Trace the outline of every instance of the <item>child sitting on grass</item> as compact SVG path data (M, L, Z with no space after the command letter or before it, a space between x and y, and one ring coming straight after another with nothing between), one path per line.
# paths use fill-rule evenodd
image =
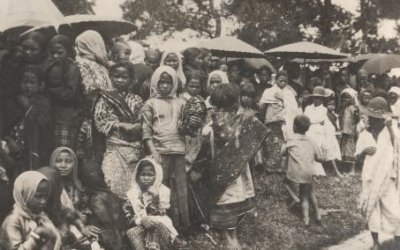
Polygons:
M294 120L293 129L295 134L282 146L281 155L287 155L288 159L288 164L287 177L289 180L299 184L300 196L304 223L307 228L310 224L309 211L309 201L314 208L317 223L321 224L321 216L319 213L317 200L312 183L313 181L313 175L315 175L313 165L315 161L319 162L323 161L323 156L321 151L317 145L309 138L305 135L310 126L310 119L304 115L299 115Z

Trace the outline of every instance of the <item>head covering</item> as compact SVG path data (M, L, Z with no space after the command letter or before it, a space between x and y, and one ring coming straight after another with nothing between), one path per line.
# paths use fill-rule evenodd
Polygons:
M83 188L81 183L79 179L78 178L78 163L76 155L73 150L67 147L57 147L52 153L50 159L50 167L55 168L56 163L56 159L59 155L61 152L65 151L69 153L72 157L74 164L71 176L69 177L71 178L74 185L78 190L82 190Z
M145 51L142 45L136 42L132 41L128 41L127 43L128 43L131 49L131 54L129 59L133 64L144 63L145 55Z
M352 88L348 87L348 88L343 89L341 93L340 94L341 97L343 94L349 94L352 99L352 104L357 105L357 107L359 103L358 102L357 94L359 94Z
M360 107L360 111L365 114L372 117L380 119L388 119L390 116L390 114L387 101L382 97L375 97L371 99L372 100L368 103L367 107Z
M321 86L316 86L315 88L314 86L313 93L309 96L316 97L325 97L326 95L325 88Z
M394 93L398 95L400 98L400 87L394 86L393 87L392 86L388 92L388 95L390 93Z
M104 41L100 34L97 31L89 30L82 33L76 38L75 43L78 55L79 56L86 59L95 61L102 65L106 67L108 66L108 60L107 53Z
M41 181L47 180L46 176L36 171L26 171L17 177L14 183L13 195L15 202L14 207L14 211L23 217L27 219L34 220L38 223L47 228L51 230L52 232L57 238L53 249L60 249L61 243L61 238L57 230L53 224L44 212L42 212L39 214L34 214L29 208L29 204L31 200L34 196Z
M335 97L335 93L332 89L326 88L325 89L325 96L326 98L330 97L331 98Z
M226 72L220 70L216 70L209 73L206 87L207 89L207 91L209 91L210 81L213 76L218 75L221 79L221 84L229 84L229 80L227 75Z
M185 83L186 85L186 77L184 74L183 70L182 57L183 57L181 53L179 51L171 50L166 50L162 55L160 63L160 65L165 65L165 60L169 53L170 54L174 54L177 56L179 63L178 69L176 71L178 77L184 86Z
M173 87L169 95L169 97L175 97L178 95L176 94L178 87L178 80L177 73L172 67L168 66L159 66L155 71L152 76L151 80L150 91L150 96L151 98L156 97L161 97L160 92L159 94L158 83L160 79L161 75L161 74L165 73L169 74L172 78L173 82Z
M68 57L74 57L74 54L73 43L69 37L64 35L56 35L51 39L50 44L59 44L63 46L66 50L68 55Z
M391 110L393 114L397 119L399 122L400 120L400 87L394 86L393 87L392 86L388 92L388 94L393 93L397 94L398 98L395 104L391 105Z

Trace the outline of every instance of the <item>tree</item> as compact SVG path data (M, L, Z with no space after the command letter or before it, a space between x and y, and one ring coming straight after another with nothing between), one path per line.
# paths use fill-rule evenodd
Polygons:
M214 0L195 0L191 1L187 0L180 0L176 1L172 0L154 0L138 1L126 0L121 6L124 19L131 21L138 24L139 28L135 38L138 39L143 39L152 33L152 32L161 33L170 29L177 30L182 30L187 28L195 30L208 37L216 37L221 35L221 14L215 5Z
M58 8L64 15L83 14L94 14L93 7L95 4L95 0L52 0L54 3Z

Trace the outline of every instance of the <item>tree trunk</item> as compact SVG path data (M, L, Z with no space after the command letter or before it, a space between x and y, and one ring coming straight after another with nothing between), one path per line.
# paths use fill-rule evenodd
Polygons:
M323 3L321 2L321 28L320 30L321 34L321 38L322 44L327 46L332 41L331 37L332 19L332 4L331 0L324 0Z
M211 13L215 20L216 24L215 35L214 37L220 37L222 32L222 22L221 17L216 9L215 10L214 0L209 0L210 10Z

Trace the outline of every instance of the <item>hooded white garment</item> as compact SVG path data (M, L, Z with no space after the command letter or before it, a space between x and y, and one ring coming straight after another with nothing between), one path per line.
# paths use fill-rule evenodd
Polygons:
M148 215L146 209L150 205L154 199L154 197L158 197L158 208L162 210L166 210L170 208L170 189L162 184L163 177L163 173L162 168L154 159L150 158L145 158L139 161L133 174L132 181L132 186L130 190L126 193L128 199L132 206L133 210L135 214L135 220L139 225L142 218L149 217L154 220L163 224L169 229L172 240L179 234L174 227L171 219L166 215ZM155 179L153 184L148 190L144 192L137 181L138 171L142 167L140 167L144 162L149 163L153 166L155 174Z
M220 70L216 70L209 73L206 86L206 90L210 95L206 98L205 102L208 109L213 107L210 102L210 97L211 93L210 88L210 82L212 77L217 75L218 76L219 76L221 80L221 84L229 84L229 80L227 75L226 72Z
M171 50L166 50L162 55L160 62L160 64L161 66L166 65L165 62L166 57L170 54L174 54L177 56L179 64L177 69L176 72L177 75L179 80L180 80L182 85L185 85L186 83L186 77L183 71L183 64L182 60L183 56L182 55L179 51Z

